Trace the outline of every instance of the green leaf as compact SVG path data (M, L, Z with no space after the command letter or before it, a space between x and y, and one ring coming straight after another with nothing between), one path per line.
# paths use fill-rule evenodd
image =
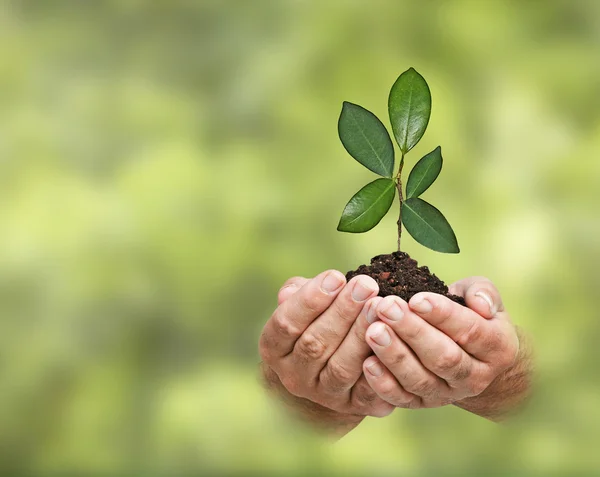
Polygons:
M447 253L459 253L460 251L456 237L450 225L440 211L430 204L419 198L413 197L403 202L402 207L402 221L406 229L417 242L435 251Z
M338 123L338 131L342 144L351 156L370 170L384 177L392 177L394 165L394 148L388 132L382 122L371 112L353 103L344 102Z
M427 127L431 111L431 96L429 88L423 77L412 68L399 75L391 89L388 101L388 108L393 132L403 154L407 153L419 142Z
M413 168L409 176L406 189L407 198L418 197L431 186L441 172L443 161L441 153L441 148L439 145L437 148L419 160Z
M346 205L337 228L338 231L354 233L359 233L368 231L377 225L387 212L391 206L395 195L396 185L392 179L384 178L380 178L368 184L355 194Z

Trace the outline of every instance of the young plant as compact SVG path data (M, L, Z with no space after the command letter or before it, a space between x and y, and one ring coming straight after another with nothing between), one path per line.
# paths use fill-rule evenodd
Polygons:
M423 77L412 68L399 75L391 89L388 102L389 115L393 133L401 154L398 170L394 176L395 151L392 141L384 125L374 114L362 107L352 103L344 102L338 125L339 136L344 147L352 157L368 169L382 177L366 185L351 198L343 212L337 229L344 232L357 233L365 232L375 227L389 210L397 190L400 206L398 225L398 251L401 243L402 223L417 242L435 251L447 253L460 253L456 237L450 225L440 211L419 197L434 183L442 168L442 154L439 146L416 163L409 175L404 195L402 176L405 155L418 143L427 128L431 111L431 96L429 88Z

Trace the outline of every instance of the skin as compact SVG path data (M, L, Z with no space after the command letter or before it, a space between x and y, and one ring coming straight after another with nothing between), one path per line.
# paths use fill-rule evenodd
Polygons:
M394 406L376 395L363 374L362 367L365 360L372 352L365 341L366 331L369 325L365 315L379 302L377 284L372 278L364 276L356 277L346 284L344 275L331 269L310 280L298 277L288 280L279 293L278 300L280 304L264 327L259 344L261 357L268 370L263 372L269 383L282 386L292 396L303 399L320 407L316 407L306 402L293 400L305 412L312 412L324 408L332 410L343 416L339 422L360 422L364 416L384 417L394 411Z
M453 404L492 420L501 420L520 404L528 394L532 366L528 342L512 323L497 290L490 281L482 277L467 278L452 285L449 292L465 297L468 309L440 295L420 292L407 303L397 297L378 297L377 283L368 276L358 276L346 283L343 274L331 269L312 279L294 277L285 283L278 295L279 305L264 327L259 343L262 376L267 387L304 421L323 428L334 436L344 435L359 424L366 416L385 417L396 408L427 408Z

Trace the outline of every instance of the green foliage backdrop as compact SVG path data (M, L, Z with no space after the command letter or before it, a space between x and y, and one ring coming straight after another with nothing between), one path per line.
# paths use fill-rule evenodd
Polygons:
M592 475L600 472L600 375L600 324L596 303L600 258L598 204L600 129L600 1L437 0L417 1L174 1L111 0L102 2L1 2L0 25L0 475L114 474L166 475L204 473L426 475ZM335 226L345 203L372 176L346 154L335 132L342 100L355 101L387 119L387 92L399 73L412 66L427 78L433 97L432 117L426 135L414 149L413 161L443 143L445 170L427 197L442 208L461 244L461 255L437 255L406 237L403 248L448 282L470 275L486 275L496 282L515 321L529 331L536 342L538 371L535 397L524 415L501 427L453 408L413 412L399 410L389 419L368 421L334 447L289 421L263 394L256 381L256 338L275 305L278 286L290 275L312 276L329 267L345 271L395 247L395 212L367 235L340 234Z

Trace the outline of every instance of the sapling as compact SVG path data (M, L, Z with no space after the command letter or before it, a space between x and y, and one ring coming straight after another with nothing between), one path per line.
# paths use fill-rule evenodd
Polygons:
M365 167L382 177L366 185L351 198L344 210L338 226L339 231L355 233L365 232L375 227L389 210L397 190L400 205L398 223L398 252L401 249L402 223L417 242L437 252L458 253L459 249L455 235L450 225L440 211L419 197L433 184L441 171L443 162L440 145L417 162L409 175L405 194L403 194L403 172L405 156L419 141L424 134L429 121L431 110L431 94L425 79L412 67L399 76L389 92L388 108L392 130L401 154L397 172L394 176L395 151L392 141L384 125L373 113L362 107L349 102L344 102L338 125L338 131L342 143L350 155Z
M448 291L444 284L425 267L417 268L417 264L405 254L400 253L403 226L417 242L435 251L447 253L459 253L459 247L453 229L439 210L420 197L432 185L441 172L443 160L440 146L422 157L411 170L405 188L403 177L405 157L422 138L429 122L432 102L429 86L423 77L412 67L399 76L391 88L388 100L388 108L393 135L400 151L400 160L395 170L395 148L386 127L373 113L358 105L344 101L338 124L339 137L347 152L358 162L381 177L366 185L353 196L345 207L337 228L341 232L360 233L370 230L377 225L389 210L397 193L399 201L397 253L387 256L374 257L372 267L380 265L376 274L368 273L380 281L392 281L391 293L401 292L400 296L409 296L418 290L418 282L431 281L430 277L436 280L437 291ZM390 276L390 262L403 261L420 276L412 283L397 283L401 278ZM358 272L367 273L369 267L364 266L355 272L349 272L349 277ZM392 272L399 268L392 264Z

